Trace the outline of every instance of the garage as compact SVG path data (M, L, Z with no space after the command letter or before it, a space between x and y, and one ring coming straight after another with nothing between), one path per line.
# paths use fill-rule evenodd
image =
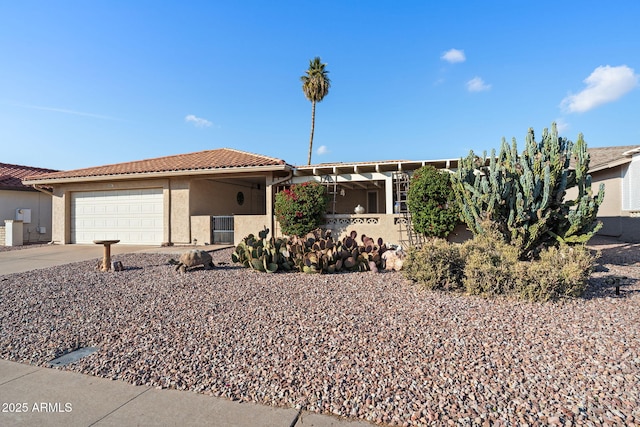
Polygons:
M161 188L139 189L104 191L74 192L71 196L71 222L70 227L72 243L91 243L95 240L106 240L117 239L123 244L160 245L163 241L163 222L164 216L162 187Z

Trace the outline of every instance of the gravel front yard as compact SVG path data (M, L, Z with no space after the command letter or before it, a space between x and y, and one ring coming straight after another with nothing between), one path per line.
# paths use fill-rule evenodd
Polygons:
M122 272L98 273L93 260L39 271L0 277L0 358L41 365L71 350L94 345L101 350L65 368L73 371L140 384L193 391L233 399L287 407L305 405L305 409L394 425L640 425L640 245L595 245L605 251L586 298L541 304L418 291L398 273L355 273L328 275L266 274L242 269L230 263L230 249L213 253L214 261L229 263L212 271L198 270L181 275L167 264L168 255L136 254L116 256L127 268ZM618 297L606 277L627 275Z

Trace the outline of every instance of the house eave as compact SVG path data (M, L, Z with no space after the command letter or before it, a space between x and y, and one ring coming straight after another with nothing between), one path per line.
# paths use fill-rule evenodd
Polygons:
M238 174L245 174L249 173L258 174L270 172L284 172L291 170L291 166L287 164L276 165L235 167L208 169L178 170L168 171L152 172L130 173L89 176L81 176L62 178L39 179L23 180L24 185L45 185L49 186L57 184L78 183L130 180L187 177Z
M29 187L25 187L7 186L0 186L0 190L7 191L12 191L27 192L31 192L38 191L33 188Z
M631 162L631 157L626 157L628 158L622 158L609 162L598 165L592 168L589 168L589 173L592 173L612 168L626 164Z

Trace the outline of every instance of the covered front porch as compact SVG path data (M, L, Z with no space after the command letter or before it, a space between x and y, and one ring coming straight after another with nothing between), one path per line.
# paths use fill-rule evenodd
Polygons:
M282 182L291 178L291 174L286 175L262 174L260 175L245 175L201 178L192 180L189 186L189 203L191 244L234 244L238 239L237 234L245 232L236 230L238 218L247 219L273 218L273 201L274 187ZM239 238L251 232L255 233L265 227L273 229L273 224L259 220L259 228L248 231ZM250 229L250 225L241 225L241 230ZM240 224L245 223L240 219Z
M380 237L386 242L408 247L416 236L412 235L410 227L410 217L406 203L407 192L410 178L414 171L425 165L430 164L440 169L448 169L458 164L455 160L443 160L439 161L390 161L370 163L326 164L295 167L292 178L274 187L275 192L289 185L312 181L318 182L326 187L329 198L323 228L332 230L334 237L341 238L354 230L360 235L364 234L375 239ZM278 223L268 214L262 215L235 215L234 220L234 245L250 233L254 233L266 227L273 231L273 236L283 236Z

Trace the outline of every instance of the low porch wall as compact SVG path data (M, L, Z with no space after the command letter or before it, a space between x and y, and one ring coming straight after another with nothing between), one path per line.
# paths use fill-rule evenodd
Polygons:
M401 238L397 221L401 219L401 215L391 214L336 214L336 215L326 215L326 223L321 227L332 231L333 237L339 240L346 236L354 230L358 233L358 242L363 234L376 240L381 237L385 243L400 244Z
M342 214L326 216L326 223L320 227L331 230L334 238L341 239L354 230L358 233L358 239L364 234L375 239L382 238L385 243L389 243L400 244L399 226L396 219L401 219L401 215L391 214L364 214L360 215ZM270 221L267 215L234 215L234 244L237 244L250 233L255 234L264 229L265 225L269 229ZM279 225L276 220L275 236L281 237L282 235Z

